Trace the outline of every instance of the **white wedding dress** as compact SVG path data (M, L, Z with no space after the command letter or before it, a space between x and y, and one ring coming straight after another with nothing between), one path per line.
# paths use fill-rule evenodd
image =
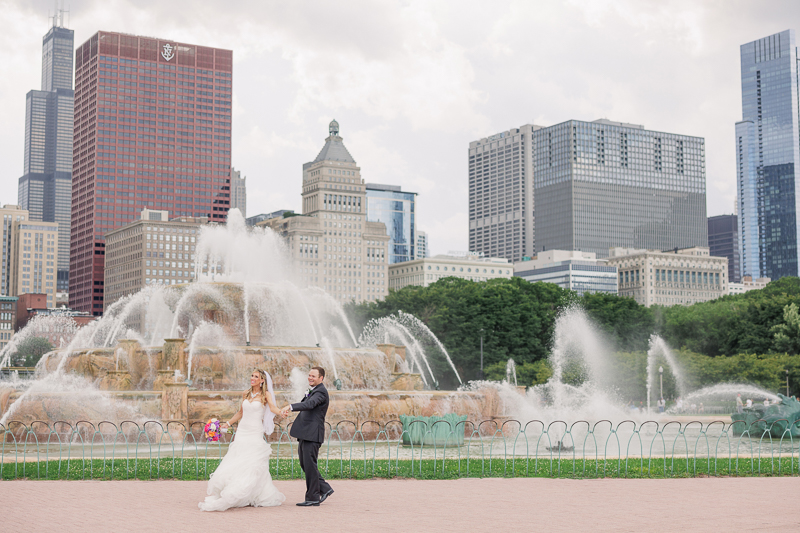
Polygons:
M233 440L225 456L209 480L207 490L208 497L197 505L204 511L223 511L233 507L241 507L250 506L257 507L278 506L285 500L285 496L274 486L269 469L269 460L271 453L271 445L264 440L264 428L263 421L266 407L257 399L252 401L244 400L242 406L243 414Z

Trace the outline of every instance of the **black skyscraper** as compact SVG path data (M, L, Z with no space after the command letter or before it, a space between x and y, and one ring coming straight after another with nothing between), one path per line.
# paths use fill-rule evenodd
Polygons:
M708 238L710 253L711 256L728 258L728 278L730 282L739 283L741 275L740 270L739 244L737 218L737 215L721 215L708 218Z
M31 90L26 97L25 139L24 148L24 175L19 179L18 192L18 202L21 208L29 210L30 221L58 222L59 226L59 243L57 272L45 278L57 283L57 290L62 293L68 291L73 141L74 103L73 76L74 46L74 31L63 27L63 17L56 15L53 26L43 38L42 69L42 90Z

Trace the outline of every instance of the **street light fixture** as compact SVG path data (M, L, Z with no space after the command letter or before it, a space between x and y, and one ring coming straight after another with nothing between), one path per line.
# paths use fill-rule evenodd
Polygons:
M660 399L663 399L663 366L659 366L660 384Z
M786 376L786 396L789 397L789 370L787 369L785 370Z

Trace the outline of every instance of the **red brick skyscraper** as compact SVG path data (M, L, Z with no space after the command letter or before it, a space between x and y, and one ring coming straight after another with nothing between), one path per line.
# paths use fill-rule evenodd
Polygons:
M224 221L230 204L232 51L184 44L173 41L99 31L75 51L75 118L70 255L70 307L100 315L103 310L105 232L134 221L143 208L168 210L171 216L207 216L210 221ZM159 260L191 259L188 254L159 250Z

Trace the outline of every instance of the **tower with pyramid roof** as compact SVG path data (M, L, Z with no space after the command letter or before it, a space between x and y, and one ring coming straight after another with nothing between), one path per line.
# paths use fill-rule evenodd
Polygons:
M329 125L329 134L322 149L314 160L303 165L302 198L302 216L269 219L261 223L280 233L286 239L298 273L299 281L308 286L319 286L338 301L373 301L384 298L388 292L388 234L384 223L368 221L366 214L366 188L360 169L344 144L339 132L339 123L334 119Z
M366 195L365 185L360 175L360 169L343 143L343 139L339 134L339 123L334 119L329 125L329 134L322 149L314 160L303 165L303 195L302 211L304 215L317 216L320 212L327 211L357 215L365 221L366 207L365 199Z

